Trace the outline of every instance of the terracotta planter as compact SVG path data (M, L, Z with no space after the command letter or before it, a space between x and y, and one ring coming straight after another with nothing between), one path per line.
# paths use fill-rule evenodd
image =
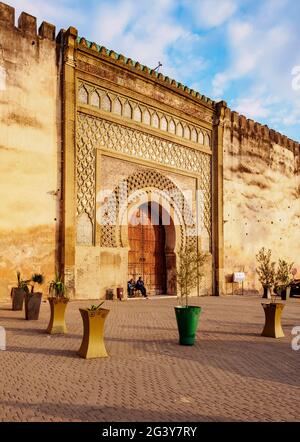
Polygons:
M109 310L100 308L99 310L92 311L85 309L79 309L82 317L83 323L83 337L81 345L78 354L82 357L87 359L91 358L95 358L106 357L108 356L105 346L104 341L104 325L106 318L109 313Z
M23 307L23 304L26 292L21 288L12 288L11 292L12 302L12 310L15 311L22 311Z
M26 293L25 296L25 319L28 320L38 320L39 316L40 308L42 297L42 293L38 292L34 292L36 293Z
M58 334L67 332L65 321L65 312L69 299L65 297L49 297L48 299L50 307L50 320L46 332L52 334Z
M261 303L264 309L265 315L265 325L262 334L262 336L277 338L284 337L284 335L281 324L281 319L282 311L285 305L281 303Z

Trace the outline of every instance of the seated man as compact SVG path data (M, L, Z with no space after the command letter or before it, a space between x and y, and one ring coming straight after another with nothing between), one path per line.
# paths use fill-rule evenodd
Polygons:
M141 275L135 285L135 289L138 290L140 290L143 296L143 297L148 298L146 291L146 289L144 285L144 283L141 277Z
M134 295L135 286L135 282L133 278L132 278L128 281L127 285L128 293L128 297L133 297Z

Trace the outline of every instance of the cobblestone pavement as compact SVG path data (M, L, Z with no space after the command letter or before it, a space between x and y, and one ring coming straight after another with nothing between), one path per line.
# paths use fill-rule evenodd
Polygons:
M291 350L291 329L300 323L300 299L290 299L284 309L282 322L286 337L278 339L260 337L264 321L264 314L259 296L230 296L221 298L211 297L193 298L193 305L202 305L203 311L201 315L196 344L192 347L179 346L174 307L177 303L176 298L123 301L106 301L105 307L111 309L106 322L106 346L110 357L102 359L85 360L76 355L82 338L82 323L78 308L89 306L90 302L70 302L67 309L68 334L63 336L50 336L45 333L50 309L47 303L42 303L40 319L36 321L24 321L24 312L12 312L8 303L0 304L0 325L5 327L7 335L7 351L0 351L0 421L238 421L299 421L300 407L300 351Z

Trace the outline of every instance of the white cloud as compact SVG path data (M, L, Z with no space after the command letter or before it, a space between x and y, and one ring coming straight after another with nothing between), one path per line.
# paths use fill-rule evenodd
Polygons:
M190 4L194 15L195 23L196 25L196 22L203 27L209 28L216 27L221 25L225 22L236 12L237 8L237 0L199 0L197 1L192 1Z
M155 67L160 60L163 63L167 58L167 50L170 45L174 44L178 39L183 38L187 35L186 30L171 16L175 4L170 0L153 0L150 8L148 2L143 2L137 3L132 0L121 1L109 3L100 6L92 30L92 38L100 44L111 48L127 56L151 67Z
M80 11L75 8L73 2L69 0L52 0L51 2L47 2L43 0L20 0L16 1L9 1L10 4L15 7L16 13L16 22L19 16L23 11L32 15L36 17L40 23L43 21L51 22L55 25L62 23L66 28L70 26L77 26L84 21L84 18Z
M57 28L75 26L81 35L153 68L161 61L163 65L161 72L196 89L217 100L225 98L240 112L254 119L263 119L280 127L288 127L299 125L300 105L300 91L294 90L292 86L293 77L291 73L294 66L300 66L300 30L298 22L300 14L300 3L293 0L200 0L120 0L91 0L87 2L80 0L53 0L49 2L42 0L10 0L9 3L16 7L16 17L23 10L37 17L39 22L45 20L55 24ZM215 66L221 66L216 72Z
M296 91L292 88L293 83L292 68L300 64L300 55L298 18L300 11L299 2L295 3L291 0L263 0L257 12L235 18L231 18L227 25L227 47L229 54L227 65L224 70L217 72L212 79L212 94L215 99L220 99L226 94L230 97L233 90L237 98L233 100L227 99L233 108L246 116L257 120L262 119L270 125L283 132L288 131L287 127L295 126L294 133L299 140L300 135L295 128L300 122L300 91Z
M263 99L254 97L249 97L251 98L242 98L237 100L234 109L235 110L241 114L246 114L247 116L248 117L253 119L266 118L270 115L270 109L267 108Z

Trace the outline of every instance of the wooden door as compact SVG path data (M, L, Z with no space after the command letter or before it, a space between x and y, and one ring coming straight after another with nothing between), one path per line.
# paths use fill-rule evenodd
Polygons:
M129 256L128 279L134 278L136 282L139 276L142 276L147 290L152 294L159 294L166 293L166 274L165 251L165 230L160 220L159 226L151 224L151 213L149 207L147 206L137 210L133 216L135 220L129 223L128 227L129 247L130 245Z

